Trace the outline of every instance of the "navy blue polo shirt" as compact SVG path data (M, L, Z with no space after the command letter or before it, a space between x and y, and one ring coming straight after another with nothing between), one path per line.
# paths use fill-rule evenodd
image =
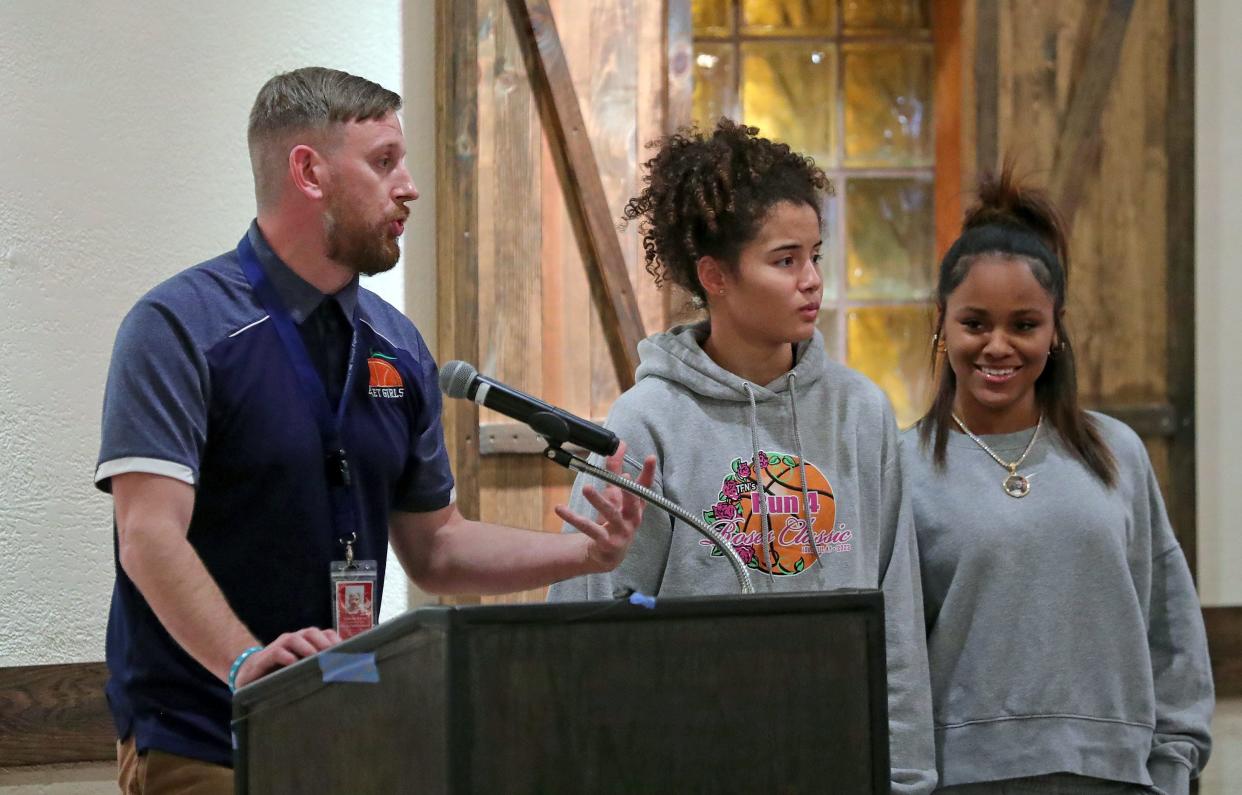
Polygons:
M307 626L332 627L329 563L342 557L319 430L277 334L231 251L180 273L148 292L126 316L117 334L104 399L101 452L94 482L107 492L112 475L144 471L178 479L196 487L188 539L239 618L263 643ZM355 375L341 431L352 475L358 518L356 556L378 561L380 586L384 579L390 510L429 511L448 506L453 483L444 443L435 363L417 329L399 311L355 282L327 298L282 263L253 223L247 233L261 266L295 323L301 326L324 299L338 301L366 355L366 371ZM196 662L171 638L121 567L118 559L107 633L108 699L120 739L135 736L138 750L154 749L231 766L231 697L226 685Z

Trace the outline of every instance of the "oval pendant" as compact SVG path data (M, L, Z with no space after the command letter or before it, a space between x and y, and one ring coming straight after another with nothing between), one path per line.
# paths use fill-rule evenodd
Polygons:
M1003 489L1010 497L1019 498L1026 496L1029 492L1030 486L1028 479L1024 476L1012 474L1003 481Z

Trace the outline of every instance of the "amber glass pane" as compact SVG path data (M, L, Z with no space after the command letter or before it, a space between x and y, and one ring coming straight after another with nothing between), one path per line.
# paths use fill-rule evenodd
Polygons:
M848 181L845 191L847 226L846 274L848 297L853 300L870 299L919 300L929 296L932 285L934 246L934 229L932 183L927 180L868 178L855 178Z
M722 116L735 117L736 107L733 46L728 44L695 43L693 106L693 119L702 126L711 127Z
M841 268L844 248L841 244L844 234L841 224L841 186L839 181L832 179L833 193L825 197L821 212L822 221L821 272L823 283L823 298L824 306L837 303L840 296Z
M899 426L907 427L921 416L926 407L929 393L929 364L932 315L929 306L856 308L849 312L847 327L848 364L874 380L887 394L893 405Z
M854 45L844 49L845 125L845 156L847 165L859 167L903 167L931 165L933 154L931 96L933 64L931 48L923 45L883 46Z
M742 33L750 35L832 36L836 34L836 0L742 0Z
M832 47L809 44L751 43L743 45L741 82L742 116L745 122L759 128L764 136L786 142L796 151L811 155L821 164L828 165L835 150L833 136L835 69L835 54Z
M930 13L928 0L845 0L843 7L843 26L848 32L924 29L930 27Z
M845 358L843 354L844 350L841 339L841 334L838 311L830 308L826 302L816 323L823 336L828 355L833 361L844 362Z
M731 11L731 0L691 0L693 36L726 36L731 34L733 15Z

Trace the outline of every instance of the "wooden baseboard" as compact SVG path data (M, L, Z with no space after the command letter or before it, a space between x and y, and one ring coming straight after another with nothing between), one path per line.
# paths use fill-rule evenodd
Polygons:
M1211 658L1217 699L1242 697L1242 606L1204 607L1203 612Z
M0 767L111 760L116 758L116 737L104 694L107 670L103 662L70 664L4 667L0 670Z
M104 663L8 667L0 670L0 767L111 760L115 758L115 733L104 696L104 684L108 676ZM1242 697L1242 606L1203 608L1218 699Z

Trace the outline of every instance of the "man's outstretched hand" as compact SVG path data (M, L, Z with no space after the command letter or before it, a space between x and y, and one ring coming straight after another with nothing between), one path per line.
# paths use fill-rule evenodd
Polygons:
M559 517L582 533L586 541L586 573L598 573L610 571L617 567L623 559L641 521L645 503L641 498L610 484L601 491L592 485L583 486L583 496L596 509L597 515L593 521L572 511L566 506L556 506L555 511ZM654 480L656 457L650 454L646 459L636 483L649 488ZM606 468L630 480L630 475L621 473L626 445L622 441L616 452L606 460Z

